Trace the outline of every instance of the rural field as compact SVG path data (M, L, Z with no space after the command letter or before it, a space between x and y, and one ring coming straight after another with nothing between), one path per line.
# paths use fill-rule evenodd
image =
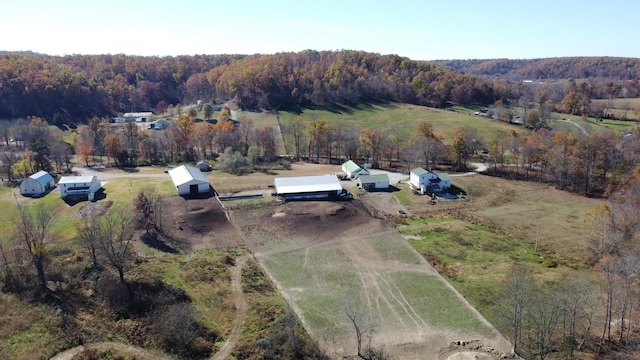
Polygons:
M357 354L356 324L373 346L400 359L441 359L446 360L496 357L510 352L510 344L503 335L508 332L495 305L500 296L500 286L512 262L531 263L537 278L552 283L568 273L582 270L589 255L583 236L584 216L604 201L570 194L542 184L506 180L480 174L452 174L452 183L464 194L458 201L435 200L415 194L405 182L398 183L393 193L366 194L357 189L355 202L293 202L282 204L270 196L274 177L320 175L340 171L339 165L324 165L295 162L289 168L260 169L240 176L214 171L204 174L220 195L262 194L256 198L221 202L214 198L195 201L178 197L164 167L142 167L138 169L105 169L97 172L103 182L104 197L96 203L66 204L55 191L40 199L22 198L16 188L0 187L0 205L6 209L0 217L0 232L10 234L17 204L47 203L57 215L55 254L63 254L55 261L81 267L82 257L77 238L78 214L113 204L129 204L141 189L161 197L167 235L177 241L166 248L136 240L135 249L140 259L131 270L132 279L156 278L184 290L207 324L222 334L214 348L236 357L235 351L250 351L253 342L269 337L263 330L286 316L288 310L295 312L305 330L333 359ZM419 120L429 120L446 140L456 126L473 127L490 140L497 130L520 129L501 122L474 116L471 109L436 110L413 105L370 105L359 109L311 110L298 114L249 113L255 126L274 125L300 115L308 122L320 117L336 125L348 117L358 127L391 131L395 126L408 137ZM68 346L33 317L5 337L15 342L44 332L40 346L43 354L54 354ZM86 325L99 320L98 314L82 314L86 333L96 332L94 342L128 343L125 325L118 322L96 327ZM10 314L18 314L25 305L6 295L0 303ZM26 360L25 349L0 343L0 348ZM198 270L199 265L217 273L215 290L206 284L210 277ZM36 311L51 323L55 319L38 307ZM342 182L345 188L354 189L354 181ZM251 282L239 290L238 282ZM400 215L397 209L406 210L406 215ZM452 344L461 341L468 346Z
M510 351L508 342L447 283L425 260L417 254L391 225L382 219L373 218L356 203L310 202L291 202L285 204L233 213L233 221L243 234L250 249L263 265L289 303L297 312L312 337L320 341L323 348L336 358L355 354L357 347L355 331L347 315L352 312L360 315L358 326L372 328L372 344L395 357L403 359L447 359L455 354L477 355L482 353L450 347L451 343L458 340L471 341L480 348L494 349L494 356Z

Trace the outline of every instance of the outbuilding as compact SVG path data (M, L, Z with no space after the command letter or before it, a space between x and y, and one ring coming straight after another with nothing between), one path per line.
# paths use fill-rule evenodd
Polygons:
M333 175L308 176L274 178L274 194L286 200L335 200L343 198L349 194L343 188L337 176Z
M65 176L60 178L58 185L60 192L62 198L81 199L86 197L89 201L95 201L95 194L101 187L101 183L96 176Z
M20 191L21 195L26 196L39 197L44 195L50 191L55 187L55 182L53 177L46 171L42 170L30 176L22 181L20 185Z
M153 114L152 112L132 112L130 113L125 113L122 117L126 119L126 122L135 122L140 123L144 122L151 121Z
M369 172L360 166L352 160L348 160L348 161L342 164L342 171L346 173L348 178L357 178L362 175L369 175Z
M389 189L389 178L387 174L377 174L375 175L362 175L357 178L357 185L364 190L369 191Z
M160 119L149 123L148 125L148 129L161 130L166 129L167 127L167 121L164 119Z
M209 193L211 187L209 182L199 169L195 167L182 165L168 171L169 174L180 196L181 195L192 195L205 194Z
M200 171L204 172L211 171L212 167L211 166L207 161L203 160L196 162L196 166Z

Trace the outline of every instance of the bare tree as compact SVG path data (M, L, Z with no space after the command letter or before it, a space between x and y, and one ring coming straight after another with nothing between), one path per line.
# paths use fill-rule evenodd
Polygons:
M510 269L503 285L504 289L503 294L505 294L503 299L504 315L508 321L512 332L512 353L517 354L519 341L520 341L523 324L523 317L526 308L529 304L529 300L534 288L534 280L531 270L526 264L516 263Z
M558 297L544 292L540 289L534 289L529 298L529 306L527 306L525 313L525 320L527 327L526 337L529 346L538 356L539 360L544 360L555 347L555 330L561 317L561 309Z
M370 314L361 302L353 299L343 303L343 311L350 323L353 327L356 335L357 357L366 360L385 360L390 358L383 350L372 346L372 340L375 333L376 325Z
M131 257L131 244L135 229L135 220L132 209L127 208L112 208L101 220L99 235L99 245L101 249L111 265L117 270L121 284L126 284L124 277L125 271Z
M52 241L52 230L55 223L55 214L49 206L39 203L29 208L16 201L18 212L17 211L16 227L14 230L14 235L19 244L28 252L31 262L35 267L40 285L43 291L46 289L47 282L46 277L46 270L47 256L46 245Z
M98 259L98 254L100 249L101 223L101 218L97 217L85 217L81 223L77 225L77 228L81 243L89 255L92 263L91 267L96 268L100 267Z
M569 357L573 356L573 351L576 350L580 351L583 347L590 334L593 324L596 306L600 295L597 289L595 281L585 275L580 274L566 277L561 280L556 290L562 310L563 322L563 335L565 343L565 349Z

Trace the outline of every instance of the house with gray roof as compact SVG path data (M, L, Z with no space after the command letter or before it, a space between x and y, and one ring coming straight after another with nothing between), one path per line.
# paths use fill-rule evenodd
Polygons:
M449 175L445 173L435 173L419 167L412 170L411 169L409 183L411 187L418 190L422 194L442 192L450 188L451 186L451 179Z

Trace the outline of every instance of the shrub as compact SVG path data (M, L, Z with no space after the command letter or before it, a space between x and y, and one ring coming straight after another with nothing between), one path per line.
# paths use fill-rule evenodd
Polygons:
M556 268L559 264L558 260L554 258L545 258L542 263L544 267L549 268Z

